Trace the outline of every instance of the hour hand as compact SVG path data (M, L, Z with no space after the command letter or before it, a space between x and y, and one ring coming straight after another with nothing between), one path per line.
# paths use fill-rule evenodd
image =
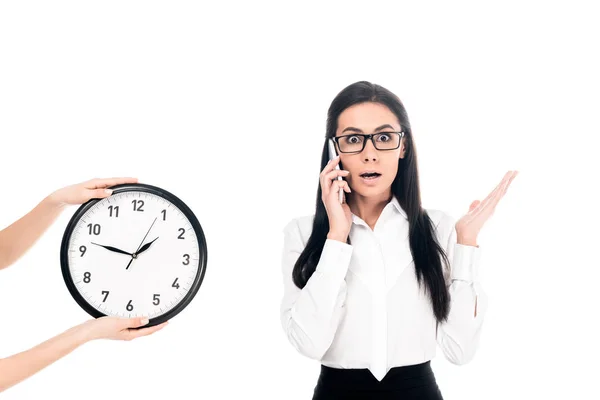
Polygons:
M132 256L134 256L130 253L114 247L112 246L108 246L102 245L92 242L92 244L105 248L110 251L111 251L127 255Z
M137 254L138 255L142 253L148 249L152 244L152 243L158 239L158 237L156 238L150 242L141 247Z

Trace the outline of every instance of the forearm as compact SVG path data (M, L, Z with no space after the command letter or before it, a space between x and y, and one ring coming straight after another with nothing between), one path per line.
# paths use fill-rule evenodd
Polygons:
M478 348L483 324L488 304L486 293L478 283L470 283L462 281L456 281L449 287L451 299L451 309L447 320L441 324L438 333L438 341L445 355L451 362L459 365L469 362L474 356ZM476 301L480 302L478 312L475 317L471 312Z
M468 246L479 247L477 244L477 239L475 238L471 238L464 235L459 232L457 232L457 243L463 245ZM475 299L474 312L473 314L475 318L477 315L477 296L475 296Z
M0 231L0 269L6 268L14 263L24 254L28 251L56 219L64 207L54 200L49 195L27 214L4 229Z
M74 327L42 343L35 347L4 359L0 359L0 392L4 391L9 388L26 379L68 354L81 345L90 340L89 331L85 324Z

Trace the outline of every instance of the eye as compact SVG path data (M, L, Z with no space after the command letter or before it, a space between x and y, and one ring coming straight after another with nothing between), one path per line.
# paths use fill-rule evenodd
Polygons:
M345 141L349 144L360 144L362 140L362 136L352 135L350 136L345 137Z
M378 141L386 142L391 140L391 133L380 133L377 138Z

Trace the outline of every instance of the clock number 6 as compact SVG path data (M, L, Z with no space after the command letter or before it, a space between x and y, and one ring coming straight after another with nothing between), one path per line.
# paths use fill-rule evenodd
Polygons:
M130 300L127 305L126 307L127 311L132 311L133 309L132 300Z

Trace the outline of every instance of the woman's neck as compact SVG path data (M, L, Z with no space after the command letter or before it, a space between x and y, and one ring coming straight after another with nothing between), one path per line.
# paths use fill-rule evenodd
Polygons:
M359 217L373 229L383 209L390 201L392 197L391 189L379 195L366 197L356 193L349 197L348 205L352 213Z

